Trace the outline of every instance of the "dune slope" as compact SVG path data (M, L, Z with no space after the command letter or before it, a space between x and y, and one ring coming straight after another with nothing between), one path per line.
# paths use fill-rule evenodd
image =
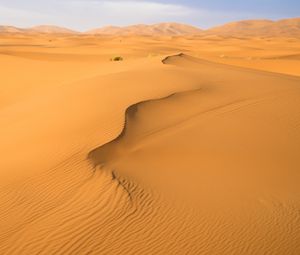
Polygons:
M91 30L85 33L89 34L112 35L136 35L159 36L164 36L193 35L201 33L202 30L193 26L184 24L174 23L158 23L160 24L148 25L143 25L143 24L124 27L109 26L97 29Z
M217 27L212 28L205 31L208 33L221 35L238 36L262 36L267 37L265 36L272 37L300 37L300 18L292 18L290 19L285 19L276 21L266 20L249 20L233 22Z
M79 33L73 30L61 27L48 25L41 25L39 26L32 27L27 30L30 32L45 33L56 34L74 34Z

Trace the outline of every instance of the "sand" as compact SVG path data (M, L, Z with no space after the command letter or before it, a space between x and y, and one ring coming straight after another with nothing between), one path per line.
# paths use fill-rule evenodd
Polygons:
M228 37L213 35L174 37L107 37L86 35L20 34L8 34L0 36L0 66L1 70L0 101L0 156L0 254L296 254L300 254L300 173L300 40L296 38ZM125 60L118 62L109 61L116 56L122 56Z
M234 22L227 23L223 25L208 29L206 32L208 33L222 35L227 35L240 37L241 36L255 36L259 35L263 37L298 37L299 39L300 33L300 17L284 19L273 21L275 20L267 20L263 19L259 20L245 20Z

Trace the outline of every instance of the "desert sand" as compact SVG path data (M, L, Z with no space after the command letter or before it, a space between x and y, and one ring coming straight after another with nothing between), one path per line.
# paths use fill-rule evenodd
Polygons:
M1 74L0 97L0 254L228 254L300 254L300 48L300 38L288 36L266 37L257 36L241 37L211 34L176 36L101 36L85 34L5 33L0 36L0 62ZM124 60L116 62L109 60L120 55Z

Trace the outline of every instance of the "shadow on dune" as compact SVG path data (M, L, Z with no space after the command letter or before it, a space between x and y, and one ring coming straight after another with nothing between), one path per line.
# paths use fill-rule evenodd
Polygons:
M111 141L93 150L89 153L87 158L93 163L94 167L100 166L101 167L112 160L116 159L126 152L128 143L134 142L132 140L138 139L133 131L135 123L136 116L140 108L149 103L163 101L172 97L184 95L190 93L196 92L203 89L199 87L200 88L191 90L175 93L162 98L156 99L152 99L136 103L128 107L125 112L125 119L123 129L117 137ZM168 56L162 60L162 63L166 65L174 65L179 67L188 68L199 68L203 65L218 65L218 64L187 55L183 53L179 53L179 54ZM132 131L130 135L127 134Z
M150 102L152 102L164 100L172 97L177 94L181 94L179 93L174 93L172 94L167 96L159 99L153 99L140 102L132 105L127 108L125 112L125 120L123 129L119 135L113 140L91 151L88 155L88 159L93 163L95 167L97 166L101 166L103 165L113 157L117 156L119 150L118 146L116 146L126 135L129 129L129 125L131 125L134 120L136 115L139 110L139 107Z

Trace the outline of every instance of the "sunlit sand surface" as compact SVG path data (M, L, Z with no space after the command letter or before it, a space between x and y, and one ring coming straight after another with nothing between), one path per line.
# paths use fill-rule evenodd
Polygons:
M0 40L0 66L1 70L0 103L0 254L218 254L300 254L300 73L300 37L235 37L205 34L192 36L167 37L125 36L68 35L36 34L2 34ZM115 57L121 56L123 61L110 61Z

